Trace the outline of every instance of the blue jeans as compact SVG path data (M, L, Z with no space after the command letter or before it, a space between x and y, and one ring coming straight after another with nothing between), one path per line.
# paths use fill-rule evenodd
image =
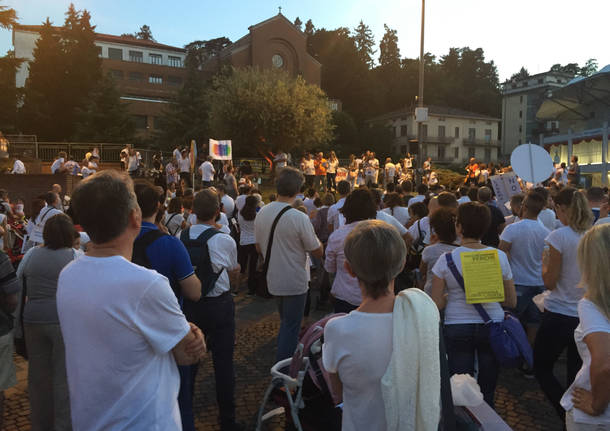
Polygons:
M276 358L276 362L293 356L296 348L307 297L307 292L299 295L283 296L276 297L278 310L281 322L277 340L278 346Z
M448 358L450 374L469 374L474 376L476 356L478 367L477 381L483 394L485 402L494 408L494 395L499 373L499 364L496 359L489 343L489 326L482 324L453 324L444 326L444 335Z
M513 311L516 317L520 320L524 327L528 324L539 324L541 320L542 314L536 305L533 301L533 297L543 292L544 290L544 286L535 286L515 285L517 296L517 306Z

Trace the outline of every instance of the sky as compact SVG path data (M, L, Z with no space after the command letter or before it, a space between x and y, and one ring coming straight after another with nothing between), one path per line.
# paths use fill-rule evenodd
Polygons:
M439 57L447 53L450 47L483 48L487 60L493 60L497 66L501 83L524 65L531 74L547 71L554 64L575 62L582 65L590 58L597 58L600 68L610 63L610 51L607 19L610 14L610 0L426 0L425 50ZM89 10L98 32L118 35L137 31L141 25L148 24L158 42L181 47L194 40L203 40L224 36L234 41L248 33L248 27L277 14L280 5L284 15L292 21L298 16L304 22L311 18L316 28L332 29L343 26L354 29L362 19L373 31L377 46L384 32L384 23L397 30L401 57L417 58L419 54L421 6L421 0L215 0L72 0L76 8ZM0 4L16 9L21 24L39 24L48 17L55 25L61 25L71 0L0 0ZM12 48L10 31L0 29L0 55Z

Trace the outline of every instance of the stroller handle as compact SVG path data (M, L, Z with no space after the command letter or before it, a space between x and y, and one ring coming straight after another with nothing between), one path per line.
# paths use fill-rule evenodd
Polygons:
M294 378L289 375L282 372L280 370L288 369L292 361L292 358L288 358L280 361L273 365L270 371L273 378L277 378L282 380L286 386L290 387L291 389L300 386L304 377L305 372L309 366L309 358L305 356L302 360L303 364L303 368L299 372L298 378Z

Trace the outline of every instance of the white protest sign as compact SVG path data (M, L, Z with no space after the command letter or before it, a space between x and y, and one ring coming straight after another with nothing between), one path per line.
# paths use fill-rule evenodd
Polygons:
M511 197L516 194L521 193L521 188L516 175L514 172L510 172L490 177L490 181L495 193L498 207L506 216L510 214L505 203L509 202Z
M209 155L213 157L216 160L232 160L232 144L231 140L222 140L218 141L213 139L209 139Z
M530 144L525 144L517 147L511 154L511 165L514 172L523 180L534 184L543 182L551 177L554 171L553 162L549 153L541 146Z

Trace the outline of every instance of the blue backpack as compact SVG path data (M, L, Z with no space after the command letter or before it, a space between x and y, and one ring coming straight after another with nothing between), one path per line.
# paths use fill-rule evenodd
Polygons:
M181 242L185 245L195 272L201 283L202 292L201 297L205 297L214 287L218 279L224 270L224 268L218 273L214 272L211 261L207 241L214 236L223 232L213 228L208 228L195 239L190 239L190 227L181 232L180 238Z

